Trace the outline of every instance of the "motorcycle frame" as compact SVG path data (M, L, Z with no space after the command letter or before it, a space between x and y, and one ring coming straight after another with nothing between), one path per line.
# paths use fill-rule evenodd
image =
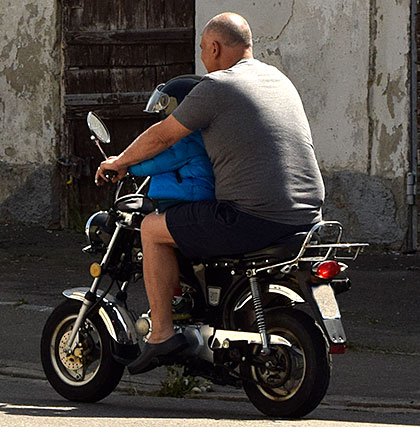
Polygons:
M328 340L329 344L344 344L346 339L343 327L341 323L341 316L331 286L327 283L316 285L327 289L329 303L334 306L334 316L326 316L320 307L314 291L315 287L311 280L311 273L310 268L313 262L318 262L335 257L335 252L339 249L356 250L355 260L360 250L368 244L356 243L340 243L343 227L338 221L322 221L313 226L306 237L297 256L291 260L256 268L249 268L246 272L247 280L241 280L234 285L233 294L237 295L238 291L248 291L247 301L254 298L253 293L249 291L251 281L257 279L259 274L267 271L278 270L283 274L289 274L294 270L299 285L300 293L284 285L272 284L267 288L266 292L278 295L292 304L308 302L311 307L317 321ZM138 341L135 326L135 320L125 307L115 298L111 294L106 298L98 288L102 277L96 277L90 288L78 288L65 290L63 294L68 298L80 300L82 304L65 349L69 354L76 347L78 331L82 324L89 309L96 300L98 293L103 299L99 310L99 314L103 320L111 337L120 345L137 345ZM106 268L119 234L122 228L131 228L130 221L132 214L122 213L121 220L117 221L115 230L100 265L102 271ZM324 226L337 227L339 231L336 243L322 245L310 243L315 232ZM269 353L270 338L263 327L259 332L260 336L258 343L262 344L264 352ZM327 253L321 257L304 257L305 252L309 249L327 249ZM239 340L238 336L233 333L236 331L229 331L232 341ZM248 333L253 335L248 337L250 342L256 342L255 333ZM135 193L138 197L143 197L139 192L145 186L147 182ZM233 302L224 305L222 301L222 306L229 307ZM238 309L238 301L233 308ZM117 195L119 194L120 186L117 190ZM226 296L229 300L229 291ZM287 345L287 340L282 344ZM224 340L228 339L226 334Z

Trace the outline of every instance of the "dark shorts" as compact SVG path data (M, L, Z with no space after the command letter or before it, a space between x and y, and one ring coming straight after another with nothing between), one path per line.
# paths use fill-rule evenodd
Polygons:
M180 204L166 209L166 223L170 233L181 251L187 258L209 258L217 256L237 255L257 251L273 244L285 237L298 232L311 230L312 225L289 225L277 223L253 216L238 210L230 202L222 201L200 201Z

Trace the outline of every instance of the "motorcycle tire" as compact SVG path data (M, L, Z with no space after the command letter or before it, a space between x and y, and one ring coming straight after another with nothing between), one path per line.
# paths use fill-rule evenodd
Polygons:
M251 403L260 411L268 416L286 418L300 418L315 409L324 397L329 384L330 374L330 357L328 353L326 343L322 333L310 316L301 311L290 309L277 310L266 312L265 320L268 333L281 335L292 343L292 347L282 346L272 346L273 350L269 356L258 356L262 346L254 346L252 354L258 358L260 363L243 363L240 368L242 376L251 380L243 382L244 389Z
M81 306L79 301L67 300L55 308L48 318L43 330L41 340L41 360L46 377L53 388L62 396L70 401L87 402L96 402L108 396L117 386L123 374L124 366L116 361L112 355L112 338L109 334L105 325L98 313L88 316L79 331L79 343L72 355L68 355L63 351Z

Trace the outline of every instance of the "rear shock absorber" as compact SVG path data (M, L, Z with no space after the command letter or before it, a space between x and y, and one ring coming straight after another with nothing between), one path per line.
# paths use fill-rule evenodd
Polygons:
M260 286L257 277L254 275L248 277L249 279L254 308L256 317L257 326L261 337L262 347L261 353L264 355L268 355L270 352L269 344L269 340L266 328L265 319L262 304Z

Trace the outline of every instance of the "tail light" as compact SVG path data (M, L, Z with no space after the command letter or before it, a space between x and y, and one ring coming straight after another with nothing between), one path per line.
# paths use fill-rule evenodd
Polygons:
M346 268L345 264L341 264L336 261L331 260L327 260L315 265L313 271L316 276L323 279L331 279L337 276L340 272Z
M344 354L346 350L346 345L344 344L334 344L336 345L331 345L329 352L331 354Z

